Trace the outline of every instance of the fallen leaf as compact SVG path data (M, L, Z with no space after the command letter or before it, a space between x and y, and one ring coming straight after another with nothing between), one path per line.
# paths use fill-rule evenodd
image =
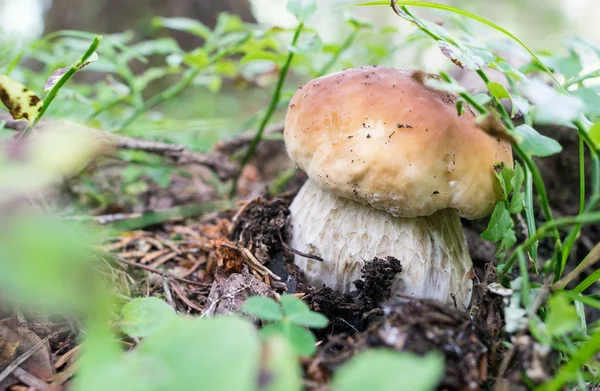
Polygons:
M26 119L30 124L38 115L42 107L43 103L39 97L20 83L15 81L4 75L0 75L0 99L9 111L14 120Z

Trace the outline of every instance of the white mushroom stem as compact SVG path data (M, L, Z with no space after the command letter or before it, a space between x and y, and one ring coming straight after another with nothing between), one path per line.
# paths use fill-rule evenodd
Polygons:
M403 270L397 277L392 288L392 295L397 293L420 298L431 298L450 304L454 303L451 294L455 296L457 305L467 307L471 299L472 283L468 276L472 263L458 213L453 209L445 209L426 217L410 218L396 217L384 211L333 195L320 189L310 178L302 188L291 205L292 224L291 231L291 246L296 250L323 258L322 262L295 255L295 262L304 273L308 283L318 287L325 285L341 292L347 292L354 288L351 284L360 278L361 267L377 257L393 256L401 262Z

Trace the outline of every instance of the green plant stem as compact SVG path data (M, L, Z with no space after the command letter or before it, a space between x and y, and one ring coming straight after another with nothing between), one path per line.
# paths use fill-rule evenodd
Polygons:
M595 212L591 213L586 213L582 215L566 217L552 220L546 223L539 228L534 235L531 236L515 249L511 255L507 259L503 267L500 271L501 276L502 275L506 274L512 266L517 256L517 251L525 251L536 242L540 239L547 237L549 233L551 233L558 228L575 224L587 224L600 222L600 212ZM588 206L592 204L589 202Z
M533 202L533 185L532 176L531 172L527 166L524 167L525 175L524 198L526 221L528 233L528 238L534 235L537 229L535 219L534 207ZM537 271L539 268L537 256L538 242L535 242L531 247L529 251L530 255L535 265Z
M595 356L600 349L600 329L590 336L590 338L583 344L581 344L579 349L572 355L570 359L558 372L550 381L536 388L537 391L559 391L567 381L573 380L574 376L579 372L580 367L586 363L590 359Z
M290 51L283 66L280 71L277 84L273 94L268 108L264 115L264 116L256 133L240 163L240 170L232 182L232 187L230 193L230 198L234 198L237 193L237 184L242 171L245 166L253 155L262 138L265 129L276 109L281 97L281 91L292 61L294 57L294 52ZM291 43L292 47L296 45L304 27L304 23L300 23L296 29Z
M517 256L518 254L520 272L521 280L521 301L524 309L529 309L529 292L530 288L529 279L529 272L526 258L523 250L517 250Z
M461 97L477 110L479 114L485 114L488 112L487 111L484 106L483 106L473 99L473 97L469 94L465 92L462 92L458 94Z
M579 215L585 213L585 145L583 137L580 134L579 139L579 166L580 186ZM568 258L578 236L581 228L581 224L576 224L571 230L567 236L564 243L564 251L562 255L560 269L559 273L555 276L556 280L560 279L566 265Z
M143 105L136 108L134 112L121 123L118 128L120 130L124 129L132 123L143 114L155 106L168 100L178 95L188 87L193 81L205 68L192 68L187 70L179 81L165 90L147 100ZM215 55L207 62L206 67L214 64L223 58L232 54L236 51L238 47L250 39L251 35L249 34L233 47L221 51Z
M102 39L100 35L95 37L85 53L73 64L66 73L62 75L62 76L45 97L39 113L31 125L26 128L21 134L20 137L25 135L38 124L41 119L57 95L60 90L80 68L92 55L97 49Z
M600 77L600 69L596 69L598 70L595 70L567 81L563 86L565 90L573 85L579 84L587 79Z
M580 215L595 208L594 204L598 193L598 187L600 182L598 166L599 162L597 154L590 147L590 153L592 161L592 193L593 197L592 201L592 208L586 208L585 201L585 145L586 141L584 135L588 135L588 129L581 120L574 122L578 129L579 141L579 157L580 167L579 171L580 179L580 204L579 213ZM566 237L564 251L561 259L560 270L557 270L556 280L560 279L564 270L570 253L579 235L582 225L577 223L570 231Z
M100 114L115 107L120 103L127 99L127 97L125 96L120 96L106 103L97 109L91 114L87 117L87 121L93 120L95 118Z

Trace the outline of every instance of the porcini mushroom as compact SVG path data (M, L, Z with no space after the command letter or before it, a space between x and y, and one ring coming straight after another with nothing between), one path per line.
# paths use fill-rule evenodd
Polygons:
M362 266L376 257L394 256L402 263L403 271L396 276L391 292L422 298L430 298L467 307L470 301L473 281L467 276L473 266L459 218L476 219L488 215L502 196L494 171L496 163L513 164L510 144L489 135L477 126L474 114L468 111L459 116L456 109L456 97L451 93L430 88L423 83L430 75L417 71L377 67L362 67L332 74L312 80L295 93L287 111L284 138L289 156L309 177L291 204L291 247L299 251L322 258L322 262L296 254L295 261L311 284L348 292L359 277Z

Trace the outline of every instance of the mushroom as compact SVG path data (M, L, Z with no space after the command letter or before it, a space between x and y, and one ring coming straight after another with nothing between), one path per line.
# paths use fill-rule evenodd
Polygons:
M378 67L361 67L327 75L311 81L296 92L286 113L284 138L289 157L308 175L308 179L291 204L291 248L322 259L323 262L296 254L295 262L304 273L308 283L317 286L325 285L341 292L350 292L352 282L359 279L362 266L376 257L392 256L401 261L403 269L394 279L392 293L432 299L467 307L471 299L472 281L469 276L472 264L460 218L477 219L488 215L503 195L493 172L497 163L513 164L510 144L485 132L477 126L474 114L468 111L459 116L456 109L456 95L425 86L424 80L434 76L418 71Z

